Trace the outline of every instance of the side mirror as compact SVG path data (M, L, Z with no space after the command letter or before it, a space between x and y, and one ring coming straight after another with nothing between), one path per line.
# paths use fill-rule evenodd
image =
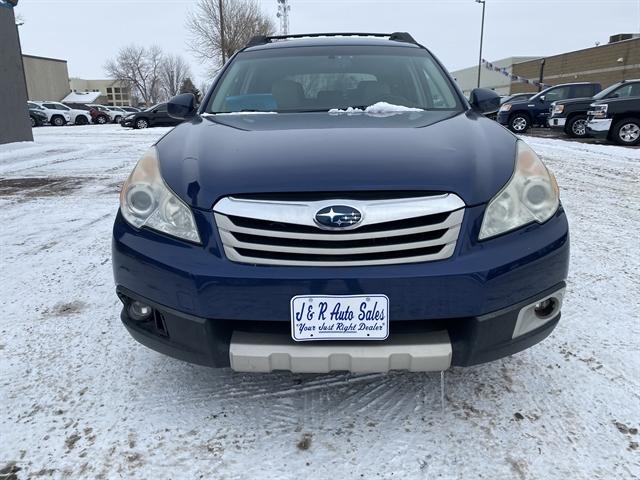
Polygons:
M476 110L484 114L494 112L498 110L500 106L500 96L495 91L479 88L472 90L470 97L470 105Z
M190 93L185 93L174 97L167 103L167 109L169 116L181 120L190 118L196 116L196 99L194 95Z
M619 98L619 94L618 93L614 93L612 94L607 98Z
M546 97L547 96L543 95L537 98L541 101L539 102L544 102Z

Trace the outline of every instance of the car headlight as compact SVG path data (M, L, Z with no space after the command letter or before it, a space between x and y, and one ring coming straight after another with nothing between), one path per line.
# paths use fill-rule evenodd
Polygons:
M587 113L592 114L594 118L599 119L606 118L608 109L608 104L604 104L596 105L592 104L591 106L593 110Z
M502 112L506 112L510 111L510 110L512 106L510 103L505 103L507 104L503 104L500 108L501 113Z
M144 154L123 186L120 195L121 212L126 221L137 228L147 227L158 231L196 243L201 243L200 238L191 209L167 187L160 174L156 148L152 147Z
M513 175L509 181L503 188L489 203L485 212L479 236L480 241L515 229L533 222L543 223L553 216L559 207L559 192L556 180L536 154L525 142L518 140L516 151L516 163Z
M553 115L560 114L564 111L564 105L560 104L561 105L554 105L552 111L552 113Z

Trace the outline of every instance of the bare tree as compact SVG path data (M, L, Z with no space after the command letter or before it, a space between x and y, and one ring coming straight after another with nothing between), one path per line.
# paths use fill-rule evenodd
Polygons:
M185 79L191 76L190 68L186 60L181 55L165 55L160 68L160 77L162 90L165 97L169 98L178 94Z
M218 69L227 59L244 46L253 35L272 35L275 31L275 26L273 20L263 13L255 0L198 0L195 10L190 12L187 21L187 27L190 32L191 41L190 48L200 59L209 63L214 70Z
M212 84L211 82L204 80L206 81L201 82L199 89L202 95L203 96L207 94Z
M161 67L164 57L161 49L157 46L152 46L148 48L135 45L131 45L120 49L116 58L108 61L104 67L107 73L110 77L127 85L133 90L139 94L145 104L150 105L157 103L161 92Z

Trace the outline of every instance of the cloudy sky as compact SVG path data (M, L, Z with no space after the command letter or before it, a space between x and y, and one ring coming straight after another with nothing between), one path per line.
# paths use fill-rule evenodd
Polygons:
M16 10L25 22L20 28L23 53L67 59L70 75L85 78L104 78L104 60L115 55L120 47L132 43L160 45L165 51L184 54L189 60L199 84L206 79L206 69L189 53L185 18L198 0L21 0ZM473 0L290 0L292 8L290 18L291 32L369 31L374 32L407 31L433 51L451 71L477 63L479 34L482 7ZM606 43L610 34L625 32L640 32L640 0L486 0L486 12L484 57L491 60L520 55L549 55L592 46L597 42ZM265 12L275 18L277 0L257 0Z

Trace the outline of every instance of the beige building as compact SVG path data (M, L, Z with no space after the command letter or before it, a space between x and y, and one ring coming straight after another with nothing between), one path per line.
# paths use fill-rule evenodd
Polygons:
M32 101L39 101L43 100L58 101L62 99L70 92L68 72L67 64L66 60L27 55L22 55L27 88L28 99Z
M86 79L73 78L69 80L70 89L75 92L99 92L102 94L98 103L104 103L113 106L130 106L132 101L129 87L116 80L110 79L102 79L90 80Z
M573 82L596 82L601 84L603 89L622 80L640 78L640 38L637 34L613 35L608 44L552 56L544 58L543 83L551 85ZM519 63L514 66L513 73L526 78L539 79L541 67L541 59L532 61ZM523 92L530 91L531 85L519 83L512 83L512 92Z
M481 70L481 79L480 84L481 88L491 89L496 91L500 95L508 95L512 93L512 84L510 78L498 72L483 67ZM464 95L468 97L471 91L477 87L478 65L470 67L452 72L450 73L463 91ZM514 64L540 58L531 56L520 56L516 57L509 57L491 63L497 67L504 68L511 74L512 73ZM530 91L535 91L535 87L529 85Z

